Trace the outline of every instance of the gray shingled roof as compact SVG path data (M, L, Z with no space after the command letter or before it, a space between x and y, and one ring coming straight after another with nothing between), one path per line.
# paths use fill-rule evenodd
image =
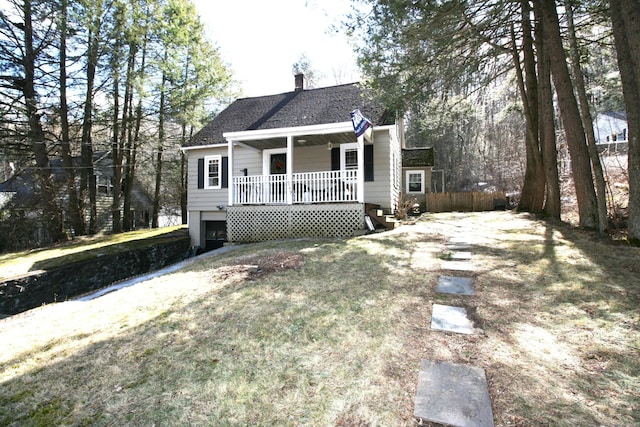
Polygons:
M357 83L322 88L296 91L274 95L238 99L221 112L186 143L184 147L225 143L222 133L232 132L283 128L335 123L350 121L350 112L355 109L360 109L363 114L373 122L374 126L393 124L395 118L370 96L366 96L365 90Z

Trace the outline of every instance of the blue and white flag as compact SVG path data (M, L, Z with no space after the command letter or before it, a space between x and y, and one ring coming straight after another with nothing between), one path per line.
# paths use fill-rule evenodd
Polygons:
M372 122L367 118L363 116L359 109L355 109L350 113L353 126L356 137L360 137L365 133L368 128L372 126Z

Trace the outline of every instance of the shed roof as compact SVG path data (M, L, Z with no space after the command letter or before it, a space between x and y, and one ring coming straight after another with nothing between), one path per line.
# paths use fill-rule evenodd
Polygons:
M350 112L359 108L363 114L373 122L374 126L393 124L394 118L382 105L375 101L359 83L351 83L323 88L295 91L274 95L238 99L221 112L186 143L185 147L226 143L222 133L297 127L346 122L350 121Z
M424 148L406 148L402 150L402 163L403 167L425 167L434 166L434 152L433 147L426 147Z

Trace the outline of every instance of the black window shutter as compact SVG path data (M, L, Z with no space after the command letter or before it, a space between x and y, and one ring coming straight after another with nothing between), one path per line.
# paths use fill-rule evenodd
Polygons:
M374 145L364 145L364 181L374 181L374 166L373 151Z
M198 178L197 176L198 182L198 189L203 189L204 187L204 158L200 158L199 160L198 158Z
M224 188L228 188L228 157L226 157L228 156L222 157L222 172L221 187Z
M331 151L331 170L333 171L340 170L340 148L338 147L334 147Z

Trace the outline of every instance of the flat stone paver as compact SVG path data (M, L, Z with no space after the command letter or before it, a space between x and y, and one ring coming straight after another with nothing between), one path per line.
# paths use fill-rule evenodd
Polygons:
M470 245L470 243L468 237L464 236L454 236L449 239L449 242L453 244L463 244Z
M467 250L471 249L471 245L468 243L449 243L446 245L447 249L456 251L463 250Z
M427 421L460 427L494 427L491 403L485 373L482 368L445 362L438 362L423 360L419 376L414 409L414 417Z
M474 267L472 263L467 261L444 261L441 265L441 269L445 270L462 271L466 271L470 272L474 271Z
M468 295L474 295L473 279L471 278L451 276L440 276L436 288L436 292L443 293L451 294Z
M472 257L472 253L469 251L455 251L450 254L451 258L451 260L470 260Z
M432 313L431 329L436 330L466 334L474 334L474 329L473 322L468 319L466 309L460 307L456 307L437 304L433 304Z

